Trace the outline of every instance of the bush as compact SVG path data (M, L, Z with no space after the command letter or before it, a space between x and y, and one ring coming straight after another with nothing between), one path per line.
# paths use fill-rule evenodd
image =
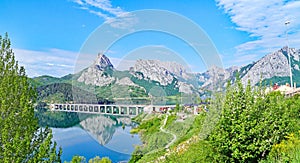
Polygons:
M285 138L284 137L288 133L295 130L295 126L289 125L292 121L294 125L294 118L290 116L290 110L287 106L286 98L278 92L274 92L267 94L264 93L264 89L261 87L255 90L251 90L250 81L245 89L238 77L236 84L232 86L228 85L225 100L222 108L222 112L219 121L211 135L209 137L209 141L220 154L224 156L222 162L256 162L262 158L265 158L271 150L273 145L278 143Z

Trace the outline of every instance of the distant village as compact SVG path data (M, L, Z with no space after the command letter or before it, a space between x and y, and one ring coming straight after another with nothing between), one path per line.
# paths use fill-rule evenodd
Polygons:
M268 93L272 91L279 91L283 94L285 94L285 96L292 96L296 94L300 94L300 87L297 88L296 85L296 83L292 88L289 83L287 83L284 85L278 85L278 83L275 83L273 86L266 89L265 93Z
M198 104L185 104L181 106L177 106L179 107L179 111L183 113L190 114L198 115L199 114L202 112L208 112L208 105L211 103L207 102L201 102ZM151 105L144 108L144 112L151 114L164 114L170 112L174 112L176 108L176 105L164 106L155 106Z

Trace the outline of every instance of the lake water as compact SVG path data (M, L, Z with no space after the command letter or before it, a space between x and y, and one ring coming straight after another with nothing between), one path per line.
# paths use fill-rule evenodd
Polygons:
M100 116L96 116L82 121L78 126L67 128L52 128L53 134L53 139L57 142L58 146L61 146L63 150L62 159L64 161L70 161L74 155L78 155L86 157L87 162L90 158L94 158L96 156L104 157L108 157L115 163L122 161L128 161L130 158L135 146L141 144L140 140L138 135L131 135L130 132L131 126L129 121L123 118L117 119L109 117ZM121 124L126 124L124 130Z

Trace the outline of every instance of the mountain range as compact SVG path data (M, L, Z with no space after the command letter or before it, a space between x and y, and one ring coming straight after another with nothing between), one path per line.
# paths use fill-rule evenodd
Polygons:
M225 88L227 80L233 81L235 79L236 73L239 73L241 80L244 85L250 80L252 86L256 85L260 83L260 80L264 84L268 85L271 83L277 83L281 85L286 83L290 83L289 72L289 67L288 56L290 53L291 61L291 68L293 76L294 81L299 87L300 83L300 68L299 70L300 62L299 57L300 53L300 49L290 48L285 47L272 53L266 55L257 61L244 66L238 67L235 66L224 69L218 67L214 67L203 73L198 73L197 77L201 83L201 87L205 89L212 89L213 84L218 87Z
M120 71L114 68L108 57L103 54L99 54L93 63L85 69L77 73L67 75L61 78L57 78L49 76L43 76L32 78L31 82L37 87L42 87L46 89L48 85L53 87L53 83L60 84L70 84L78 90L82 89L83 91L94 92L96 102L100 99L108 99L112 101L117 98L138 98L142 97L146 98L150 96L154 97L186 95L203 95L212 90L222 90L225 88L227 81L234 81L238 72L244 85L249 79L252 85L256 85L261 81L266 84L275 83L284 84L289 82L289 70L288 53L291 57L292 71L294 80L299 86L300 80L300 50L298 49L284 47L272 53L268 54L257 61L244 66L237 67L237 66L230 67L225 69L215 66L203 73L188 72L184 66L174 62L164 62L157 60L146 60L140 59L128 70L124 71Z

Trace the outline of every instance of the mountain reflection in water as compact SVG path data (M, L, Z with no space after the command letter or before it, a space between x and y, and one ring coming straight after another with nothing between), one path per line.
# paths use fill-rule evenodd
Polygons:
M102 116L96 116L98 117L93 117L85 119L85 120L80 122L80 126L82 126L82 128L90 133L92 137L94 137L101 145L105 145L106 144L110 141L112 137L115 132L117 122L115 121L110 118Z
M98 116L93 116L84 120L80 122L80 127L72 127L63 129L59 128L53 128L54 140L58 142L58 146L62 146L63 150L63 160L70 161L73 155L79 155L83 156L87 158L87 160L96 156L105 157L109 157L114 162L124 161L129 159L132 152L133 152L135 145L140 145L141 143L138 135L130 135L131 124L132 125L130 118L120 117L106 116L100 115ZM125 124L125 128L122 127L122 124Z

